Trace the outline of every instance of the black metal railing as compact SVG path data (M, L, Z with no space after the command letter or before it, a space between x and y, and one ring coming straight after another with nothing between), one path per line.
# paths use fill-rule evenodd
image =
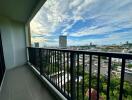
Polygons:
M125 68L132 60L132 54L112 53L99 52L83 51L66 50L58 49L54 49L38 48L28 47L29 61L44 77L58 89L67 99L72 100L107 100L128 100L132 98L132 86L131 81L128 80L130 79L125 79L127 72L125 72ZM130 91L127 90L128 87L130 87ZM124 83L125 84L129 85L124 87ZM131 73L128 74L131 75Z
M1 32L0 35L0 85L1 87L1 82L2 82L5 71L5 65L4 58L3 49L1 37Z

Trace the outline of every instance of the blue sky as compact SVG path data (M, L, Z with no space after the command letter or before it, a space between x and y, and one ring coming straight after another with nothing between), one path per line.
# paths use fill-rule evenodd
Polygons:
M132 42L132 0L64 0L47 0L47 1L33 19L30 24L31 30L32 42L40 42L41 45L50 46L58 46L58 39L59 35L67 35L68 37L68 45L87 45L91 42L95 44L101 45L108 44L118 44L123 43L127 41Z

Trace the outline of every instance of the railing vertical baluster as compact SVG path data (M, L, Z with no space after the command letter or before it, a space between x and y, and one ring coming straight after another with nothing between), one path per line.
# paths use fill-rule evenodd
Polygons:
M84 74L85 62L85 56L83 52L83 76L82 74L83 78L82 90L82 94L83 100L84 100Z
M55 75L55 49L54 51L54 77ZM55 82L55 77L54 79L54 84Z
M47 76L46 73L46 69L48 65L48 53L47 55L48 51L49 50L45 50L45 62L44 66L45 64L44 69L44 75Z
M67 87L68 95L69 97L69 52L67 52L67 84L68 82Z
M55 53L55 73L57 73L56 66L56 50ZM56 76L55 81L57 86L57 76L55 75Z
M40 58L39 56L40 61L39 59L40 63L39 61L40 65L40 75L44 74L43 73L43 69L42 66L43 68L42 57L42 49L39 49L39 54Z
M50 70L49 71L51 72L49 72L51 76L52 68L52 58L51 49L50 51Z
M30 57L33 57L32 48L28 48L28 51L29 61L32 65L32 60L34 60Z
M110 95L109 97L110 89L110 80L111 68L111 57L109 57L108 66L108 78L107 82L108 80L107 87L107 100L110 100Z
M35 67L36 69L35 60L36 58L35 57L36 53L35 55L35 49L33 49L33 56L34 60L33 58L33 64Z
M70 67L71 71L70 69L71 73L70 72L71 75L71 100L75 100L76 99L76 95L75 82L75 53L73 52L71 52L70 57Z
M119 100L122 100L122 96L124 92L123 86L124 82L124 78L125 70L125 59L123 57L122 62L121 75L120 85L120 89Z
M52 74L50 75L53 75L54 71L53 60L53 49L51 55L52 53ZM53 82L53 78L51 78L52 80Z
M56 67L55 62L55 56L56 58L55 53L55 49L54 52L54 77L55 77L56 72L55 68L56 69L55 65ZM56 85L56 79L54 78L54 81Z
M28 63L29 61L32 65L32 57L31 59L32 53L32 49L30 48L28 48L28 55L29 59L27 60L29 60Z
M57 54L58 60L58 87L60 87L59 80L59 65L60 67L59 61L60 63L59 58L59 51L57 52L58 56Z
M36 62L37 60L37 66L40 72L40 67L39 62L40 58L39 57L39 49L38 48L36 49L37 53L36 58L37 56Z
M38 52L37 51L37 47L35 50L35 66L38 67L37 64L37 56ZM37 69L38 69L38 68L37 67Z
M33 50L34 49L30 48L31 52L31 55L29 55L31 60L32 66L33 64L33 59L34 61L33 56L34 58Z
M97 100L99 100L99 96L100 86L100 55L98 55L98 68L97 81Z
M35 53L36 49L36 47L33 51L34 59L33 63L34 61L33 65L37 68L36 65L36 51ZM39 69L37 69L37 70L38 70Z
M38 67L37 64L37 53L38 55L37 51L37 47L35 50L35 66ZM38 68L37 69L38 71Z
M90 55L89 60L89 100L91 100L91 80L92 76L91 78L92 74L91 76L92 70L92 55Z
M61 80L60 84L61 82L61 91L62 89L62 53L60 51L60 70Z
M55 58L54 60L55 55L54 54L54 49L53 52L53 75L54 78L55 69L55 60L54 62ZM53 82L55 83L55 81L53 77Z
M35 67L36 69L35 62L35 49L33 49L33 56L34 60L33 58L33 64Z
M31 48L32 54L31 52L32 56L31 58L32 60L31 64L32 63L33 66L34 64L34 58L33 60L34 56L34 50L35 49Z
M31 52L30 48L27 48L27 52L28 60L27 58L28 62L32 63L31 62L31 58L30 54L31 56Z
M32 52L30 48L27 48L28 52L27 50L28 54L27 52L28 58L28 62L31 62L31 52Z
M49 76L49 72L50 64L50 51L48 49L48 66L49 64L48 68L48 72L47 72Z
M79 54L77 54L77 100L79 99Z
M32 61L32 65L34 65L34 58L33 60L34 56L34 49L33 48L31 49L32 53L32 59L31 57Z
M53 51L51 51L51 76L53 74ZM53 80L52 77L51 78L51 80Z
M65 92L65 52L62 54L64 54L63 57L64 62L63 60L64 65L63 63L64 67L64 94Z
M51 49L50 51L50 68L49 72L50 80L51 80L52 68L52 58Z
M37 69L38 70L37 66L38 68L37 63L37 48L33 51L35 51L35 65Z
M32 49L32 59L31 57L32 61L32 65L34 65L34 58L33 60L34 56L34 49L32 47L31 51Z
M34 53L34 61L33 62L35 63L33 63L35 67L36 68L37 68L36 64L36 51L35 53L36 49L34 49L33 53L34 51L33 55ZM39 69L37 69L37 70L38 70Z
M54 51L54 77L55 75L55 49ZM54 82L55 82L55 81L54 80Z

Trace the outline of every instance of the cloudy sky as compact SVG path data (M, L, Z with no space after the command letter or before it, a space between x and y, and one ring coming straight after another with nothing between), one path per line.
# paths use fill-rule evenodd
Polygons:
M37 14L30 23L32 36L32 42L33 42L37 41L41 43L41 45L50 46L58 46L58 39L59 35L67 35L68 37L68 45L86 45L90 43L91 42L97 44L103 45L104 44L118 44L123 43L126 41L132 42L132 0L47 0L47 2L45 3Z

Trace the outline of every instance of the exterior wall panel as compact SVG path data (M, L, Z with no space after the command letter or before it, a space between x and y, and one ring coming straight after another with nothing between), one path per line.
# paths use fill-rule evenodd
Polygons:
M25 25L22 23L14 21L4 17L5 18L1 17L0 18L0 26L1 34L3 45L3 49L5 61L5 65L7 69L14 68L14 67L22 65L26 63L26 47L25 32Z

